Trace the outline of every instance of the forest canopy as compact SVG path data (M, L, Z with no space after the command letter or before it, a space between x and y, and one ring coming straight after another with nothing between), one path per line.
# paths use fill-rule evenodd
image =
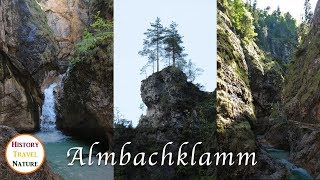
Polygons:
M301 38L308 32L308 28L312 18L312 14L310 6L310 0L306 0L304 9L305 13L303 20L299 25L296 20L292 17L290 13L282 13L279 7L272 12L269 7L262 9L257 8L257 0L248 0L245 2L242 0L218 0L218 5L222 6L222 7L229 16L231 21L237 32L246 43L254 41L268 54L269 54L281 64L286 64L290 62L292 53L296 51L296 49L301 43Z

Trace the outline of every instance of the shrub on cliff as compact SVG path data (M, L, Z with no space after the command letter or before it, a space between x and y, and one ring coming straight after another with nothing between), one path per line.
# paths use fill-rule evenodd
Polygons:
M253 40L253 39L257 34L255 33L255 29L253 23L253 19L252 15L247 9L244 2L241 0L219 0L218 3L223 6L230 18L232 22L232 23L241 37L246 41L248 41Z
M89 29L85 29L84 34L81 41L76 44L75 53L75 55L71 62L73 65L78 63L79 62L83 61L86 54L90 52L90 50L94 49L95 47L99 46L105 42L112 42L113 38L113 22L107 21L100 17L100 12L99 12L95 15L95 19L93 23L91 24Z

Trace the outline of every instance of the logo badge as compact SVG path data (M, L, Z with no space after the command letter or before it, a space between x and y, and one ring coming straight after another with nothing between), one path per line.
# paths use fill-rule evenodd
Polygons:
M23 174L29 174L34 172L41 168L41 167L45 160L45 151L44 146L40 140L34 136L29 134L21 134L12 138L8 143L6 147L5 154L6 159L7 163L12 170L18 173Z

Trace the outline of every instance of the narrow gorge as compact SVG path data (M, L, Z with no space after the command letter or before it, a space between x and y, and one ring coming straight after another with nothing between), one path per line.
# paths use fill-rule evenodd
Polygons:
M73 174L63 168L62 164L68 164L64 156L65 162L58 162L56 155L64 155L67 148L76 145L82 145L88 149L87 143L98 140L104 141L100 148L104 150L110 149L112 145L113 83L113 29L112 25L113 17L113 0L105 0L88 1L84 0L18 0L14 1L8 0L0 0L0 114L1 138L7 139L16 133L13 129L20 133L33 133L41 138L46 145L48 154L47 158L48 164L52 167L44 170L58 173L51 179L67 178L76 175L80 178L85 178L86 171L93 173L99 171L99 167L94 168ZM91 33L94 39L94 43L82 53L82 46L86 33ZM112 171L109 166L104 169L100 169L101 173L109 176ZM0 172L0 177L10 176L13 172ZM44 175L42 171L33 177L39 180ZM108 23L108 29L101 29L105 27L103 23ZM29 175L21 178L33 178ZM93 24L99 20L100 24ZM83 112L86 116L79 114Z
M295 22L289 14L281 14L280 9L268 14L267 10L260 10L250 5L244 3L233 6L238 1L218 0L218 57L217 112L217 138L219 151L228 152L256 152L258 165L254 166L246 166L218 167L217 174L218 179L245 179L249 178L266 179L320 179L319 144L318 138L319 130L319 95L319 67L318 63L319 55L319 35L320 1L318 1L313 18L310 24L310 30L306 35L302 35L300 44L298 38ZM237 21L237 13L243 13L243 17L246 21ZM282 23L288 23L284 27ZM282 37L279 33L284 33Z

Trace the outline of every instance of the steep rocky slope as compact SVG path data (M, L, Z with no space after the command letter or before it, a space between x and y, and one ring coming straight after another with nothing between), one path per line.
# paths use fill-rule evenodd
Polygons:
M253 41L244 40L237 32L237 30L229 18L228 6L221 0L218 4L219 9L218 16L218 74L217 105L218 117L217 121L218 141L221 150L234 152L251 150L256 152L260 158L257 167L218 168L218 178L247 178L251 177L268 178L284 178L288 175L279 164L268 158L260 148L263 143L260 138L257 142L254 134L262 134L263 140L274 147L289 150L289 161L305 169L315 178L320 178L319 127L319 106L319 58L319 52L320 2L318 1L310 31L298 49L293 58L293 62L289 66L283 83L282 71L280 66L261 51ZM260 166L259 162L268 164ZM261 169L266 170L261 175ZM273 163L278 164L273 168Z
M183 142L190 142L182 149L190 154L193 145L197 142L201 141L204 143L198 147L196 158L202 153L207 152L214 152L216 147L215 132L215 113L214 109L215 97L215 93L209 93L201 91L197 86L187 81L186 75L178 69L173 67L168 67L156 73L141 82L141 96L143 101L147 107L147 112L146 116L142 116L138 125L135 129L127 128L122 129L120 128L116 129L116 133L115 137L116 145L115 149L119 156L120 149L124 142L132 141L132 145L130 145L128 150L133 154L140 152L146 152L147 158L152 153L158 151L161 155L163 146L170 141L174 143L169 146L167 150L173 153L173 159L176 160L179 147ZM128 179L170 179L200 177L212 177L215 173L215 166L204 167L193 166L168 166L168 164L160 166L161 158L159 155L156 159L159 163L154 166L146 165L142 167L138 166L129 165L125 167L116 167L116 177ZM186 162L190 160L190 155L187 159Z
M42 83L45 78L45 74L53 70L59 69L55 61L57 46L50 28L48 27L44 12L42 12L36 1L30 0L23 1L23 0L14 1L8 0L0 0L0 15L0 90L0 124L8 125L17 128L18 131L34 131L39 128L39 114L42 103L42 95L40 89Z
M100 16L107 18L112 19L113 7L113 1L109 0L97 0L93 1L79 0L73 0L69 1L61 0L56 1L48 0L42 0L38 1L30 0L16 0L18 1L0 0L0 15L0 100L0 124L7 125L15 128L20 132L32 132L39 129L41 108L43 100L43 90L60 74L64 73L69 65L74 55L76 43L80 40L85 28L89 28L97 12L101 11ZM97 70L99 65L104 66L97 61L92 61L91 65ZM99 93L97 91L95 97L105 96L104 91ZM94 77L89 80L95 81L98 77ZM100 85L96 85L102 88Z
M282 178L286 177L286 169L274 161L261 149L257 145L255 133L262 134L275 122L270 118L273 104L279 102L281 95L281 86L283 79L280 66L265 55L253 41L242 38L238 34L229 18L228 6L226 5L226 1L218 1L218 24L217 28L218 38L218 54L217 58L218 64L217 105L217 135L219 152L255 152L258 158L258 164L255 166L234 166L228 167L224 166L218 168L218 179L251 178Z
M58 49L57 56L58 62L61 68L65 70L69 63L70 58L73 56L75 43L80 39L84 31L93 20L97 12L100 11L102 16L112 20L113 14L113 0L96 0L92 1L82 0L40 0L39 4L42 10L46 15L48 25L53 32L55 39L58 44Z
M102 18L100 13L99 16L95 16L90 26L91 30L86 30L81 40L77 43L74 54L71 59L72 64L69 70L63 80L58 95L58 103L57 110L58 112L57 127L67 134L73 135L96 143L98 141L104 144L103 149L112 149L113 125L113 23L107 20L108 16Z
M284 98L286 111L289 119L292 120L297 120L302 122L318 124L320 119L319 113L320 111L319 100L319 79L320 75L319 66L320 59L318 47L320 46L318 41L319 35L318 35L320 27L319 21L320 17L320 5L318 2L317 6L312 24L312 28L310 32L296 54L296 58L290 66L288 73L286 77L286 84L284 90Z
M81 40L86 28L91 30L94 17L101 11L100 16L106 19L113 19L113 0L96 0L92 1L82 0L13 0L0 0L0 125L5 125L18 131L31 133L39 130L41 111L43 100L43 90L65 73L70 64L70 60L80 56L87 59L73 67L65 78L64 100L61 104L65 113L60 119L65 118L64 124L58 124L66 133L79 136L84 139L104 140L106 145L111 145L112 139L113 91L113 41L101 39L96 48L87 51L87 56L76 54L76 44ZM45 164L43 170L29 176L18 176L6 168L1 157L0 179L55 179L49 171L49 166ZM13 136L6 136L6 128L0 128L0 134L5 136L4 141ZM1 144L1 152L4 148L4 144ZM9 128L8 132L16 132Z
M45 179L52 180L56 180L61 179L57 175L53 173L46 161L43 165L37 172L27 175L22 175L15 172L10 169L5 160L3 155L7 144L10 140L12 138L16 135L18 134L15 130L9 127L0 125L0 150L1 154L0 159L0 179L8 179L27 180L31 180L29 179L36 180L41 180Z
M113 128L113 40L108 40L100 43L93 49L88 52L84 60L78 63L72 67L63 81L62 88L58 100L58 112L57 127L66 133L80 137L84 139L101 142L105 142L107 147L111 148Z
M301 46L297 52L294 60L290 67L287 75L283 93L286 113L288 120L288 130L290 149L290 159L294 162L310 171L314 178L320 178L320 155L319 151L320 147L320 128L319 130L320 124L320 90L319 86L320 68L319 62L320 62L319 48L320 30L320 1L318 1L312 22L311 29Z

